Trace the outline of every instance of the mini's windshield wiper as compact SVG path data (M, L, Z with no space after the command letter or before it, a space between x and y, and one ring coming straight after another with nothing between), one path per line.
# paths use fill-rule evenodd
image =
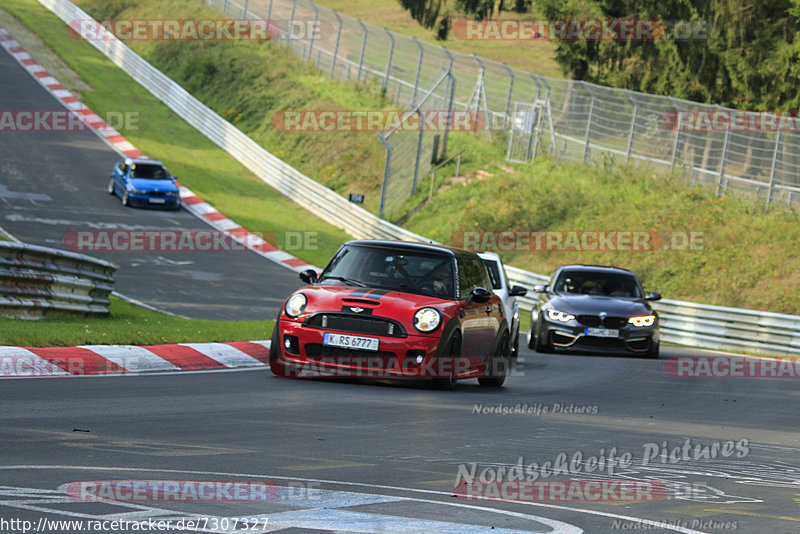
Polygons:
M334 276L330 276L326 275L320 282L326 280L337 280L342 281L349 284L354 285L361 287L366 287L366 285L360 281L343 277Z

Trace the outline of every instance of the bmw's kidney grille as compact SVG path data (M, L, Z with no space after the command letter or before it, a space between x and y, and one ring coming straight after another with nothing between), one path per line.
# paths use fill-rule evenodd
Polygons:
M589 327L601 327L617 329L623 328L627 323L627 318L617 317L612 317L608 316L603 319L596 315L578 315L577 320L583 325Z
M374 317L331 313L320 313L309 318L303 325L314 328L320 328L358 334L382 336L395 337L407 337L403 327L397 323L386 319Z

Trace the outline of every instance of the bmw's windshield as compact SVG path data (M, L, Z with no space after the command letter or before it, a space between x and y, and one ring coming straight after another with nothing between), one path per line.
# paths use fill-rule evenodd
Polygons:
M455 298L454 291L453 261L451 256L420 251L383 247L348 245L340 249L322 273L318 282L322 285L350 285L410 292L424 294L444 298Z
M632 275L615 272L595 271L583 271L565 271L560 274L553 288L555 292L567 294L578 294L625 298L644 298L636 278Z
M145 164L136 164L131 167L131 178L152 179L162 179L164 180L171 179L171 177L165 168L159 165Z

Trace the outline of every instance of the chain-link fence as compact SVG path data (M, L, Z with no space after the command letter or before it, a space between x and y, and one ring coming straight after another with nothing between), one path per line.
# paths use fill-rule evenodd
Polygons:
M305 0L241 0L245 5L228 0L205 0L231 16L267 19L280 30L280 36L298 56L313 62L333 78L351 80L377 87L389 98L413 110L427 91L424 81L436 79L443 68L453 74L454 86L450 107L482 114L485 129L511 131L517 126L513 109L515 103L546 101L552 124L537 130L538 136L548 132L545 141L533 140L539 149L548 148L554 156L585 161L606 154L614 158L645 160L661 166L685 168L692 176L693 184L712 184L720 195L730 188L759 193L767 203L800 201L800 124L786 124L770 114L747 113L671 98L594 85L586 82L548 78L469 54L450 52L445 48L368 24ZM413 169L418 158L414 156L404 162Z
M387 152L384 173L379 216L394 220L401 215L398 210L408 198L416 194L420 180L445 153L452 116L452 94L455 88L455 83L451 72L443 69L439 76L412 111L405 114L400 122L387 131L377 134L380 140L386 148Z

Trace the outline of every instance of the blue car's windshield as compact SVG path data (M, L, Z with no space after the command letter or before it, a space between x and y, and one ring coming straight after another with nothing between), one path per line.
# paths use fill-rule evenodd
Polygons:
M171 177L165 168L159 165L145 164L136 164L131 166L131 178L152 179L171 179Z
M452 256L423 251L405 250L381 247L349 245L340 249L320 276L320 285L339 285L344 284L362 287L379 288L418 293L444 298L455 298L453 264Z

